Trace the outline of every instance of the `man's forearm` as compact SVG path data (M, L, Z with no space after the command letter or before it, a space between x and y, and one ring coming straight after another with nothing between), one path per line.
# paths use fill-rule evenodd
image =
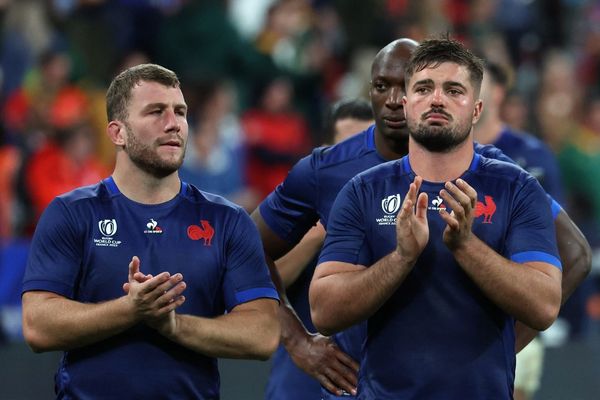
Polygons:
M215 318L206 318L189 315L177 315L174 331L170 332L162 332L167 337L177 343L199 353L213 357L260 359L265 360L275 351L279 342L280 330L277 315L277 301L270 299L259 299L238 306L231 312Z
M23 295L23 330L26 341L35 352L62 350L68 350L97 342L117 334L129 328L138 322L132 307L125 296L118 299L96 304L80 303L49 292L28 292Z
M562 281L561 285L562 291L561 305L565 303L572 294L589 273L591 268L592 256L591 248L585 237L563 209L562 209L555 220L557 244L563 268ZM520 351L536 337L539 331L533 329L518 321L515 326L516 340L516 352Z
M499 307L509 314L531 327L541 330L545 329L555 320L560 304L560 272L549 264L537 263L518 264L501 256L474 235L471 235L466 243L453 251L454 256L463 269L488 297Z
M414 264L409 263L404 260L394 251L368 268L346 263L324 263L319 265L313 279L309 293L313 323L323 334L333 334L367 319L377 311L389 298L400 285L411 271ZM335 274L328 271L335 270ZM339 265L343 269L337 269Z

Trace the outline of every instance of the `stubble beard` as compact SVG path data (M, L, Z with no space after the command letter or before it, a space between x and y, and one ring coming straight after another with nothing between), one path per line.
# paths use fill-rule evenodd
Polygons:
M430 152L441 153L448 153L466 141L470 134L472 125L464 126L458 126L454 128L446 126L426 126L424 122L417 124L409 123L409 134L414 140Z
M181 166L183 162L185 151L182 151L181 156L177 158L167 159L161 158L155 149L150 145L141 143L129 125L125 124L128 136L128 139L125 144L124 150L128 155L131 161L141 170L157 178L163 178L168 176L177 171ZM185 142L181 148L185 149Z

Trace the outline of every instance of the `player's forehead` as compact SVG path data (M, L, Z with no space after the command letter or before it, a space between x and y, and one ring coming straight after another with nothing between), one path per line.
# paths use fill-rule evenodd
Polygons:
M411 76L410 83L412 84L419 83L446 84L456 82L464 85L465 86L472 86L471 81L471 77L467 67L453 62L441 62L443 63L432 64L418 70Z
M131 95L131 100L130 104L134 107L143 107L148 104L161 103L180 105L185 105L185 101L181 90L179 87L167 86L157 82L149 81L140 81L132 88Z
M374 60L371 71L371 76L372 80L383 79L403 82L405 78L405 67L407 62L407 58L399 53L390 52L389 53L379 54L377 58Z

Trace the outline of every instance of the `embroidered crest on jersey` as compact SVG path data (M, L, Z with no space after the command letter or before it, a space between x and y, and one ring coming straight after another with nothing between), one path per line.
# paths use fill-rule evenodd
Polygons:
M484 202L477 201L474 214L475 218L483 217L483 223L489 224L492 223L492 217L496 211L496 204L491 196L485 194L484 198Z
M117 223L115 219L105 219L98 221L98 227L100 232L102 236L100 239L93 239L96 246L105 247L117 247L123 242L112 238L116 233L118 228Z
M149 222L146 225L147 229L143 231L146 234L159 234L163 233L162 227L158 226L158 222L151 218Z
M384 198L381 202L381 207L384 213L384 215L380 218L376 218L376 222L380 225L396 225L396 215L400 208L401 204L401 197L399 193L394 195L390 195Z
M215 233L214 229L207 220L200 220L200 226L196 225L190 225L187 229L187 233L188 237L192 240L197 240L204 239L204 246L211 246L212 239Z

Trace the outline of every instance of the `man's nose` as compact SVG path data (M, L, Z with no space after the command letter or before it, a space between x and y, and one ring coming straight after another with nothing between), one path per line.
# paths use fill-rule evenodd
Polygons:
M404 91L402 88L398 87L392 87L390 90L386 100L386 104L389 108L396 109L402 107L402 99L404 95Z
M435 89L432 93L431 104L437 106L443 106L444 104L444 98L443 91L440 87L440 89Z
M177 115L176 115L174 110L167 110L165 114L165 130L168 131L174 131L179 132L181 128L181 124L180 120Z

